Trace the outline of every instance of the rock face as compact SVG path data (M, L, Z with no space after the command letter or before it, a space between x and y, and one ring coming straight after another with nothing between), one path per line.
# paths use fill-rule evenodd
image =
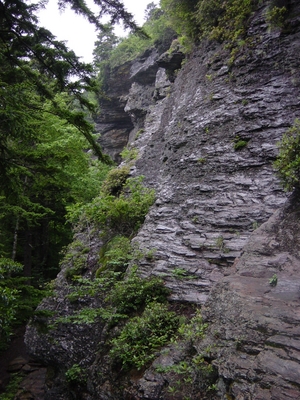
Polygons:
M192 351L199 355L206 353L204 361L214 366L213 391L206 399L300 399L299 306L299 271L300 243L298 218L300 209L296 194L291 198L283 191L272 166L278 151L277 142L300 114L300 4L291 0L285 29L271 28L266 23L266 6L262 5L250 19L246 43L237 47L234 56L217 43L202 43L177 71L183 58L178 52L173 57L159 56L155 50L147 52L143 58L116 71L110 91L110 100L102 104L103 111L97 122L97 131L101 133L100 143L117 161L120 150L125 144L138 149L139 157L131 169L131 175L144 175L146 184L155 188L157 198L137 236L133 240L141 249L153 251L154 257L140 261L138 272L143 278L152 275L163 276L174 303L201 305L208 326L205 338L194 343ZM173 365L175 361L191 357L191 349L174 346L168 349L170 356L160 353L152 367L141 373L124 377L104 375L105 360L96 357L97 347L103 336L101 324L81 330L77 325L70 331L59 331L58 336L47 342L34 326L27 328L26 341L32 354L58 371L45 399L164 399L203 398L201 379L195 372L190 387L175 395L166 389L174 380L174 374L160 374L154 365ZM85 389L76 395L62 383L64 370L79 361L93 376ZM41 307L51 310L61 307L61 315L67 315L73 306L67 301L68 289L63 271L57 279L57 297ZM91 248L91 264L87 263L84 276L91 276L96 268L98 252L102 244L93 236ZM88 307L101 307L100 299L86 299ZM119 146L110 147L116 139ZM164 71L173 71L171 76Z
M121 97L127 94L131 85L130 80L130 71L131 63L128 63L115 69L113 76L108 78L107 85L108 89L105 97L101 99L100 110L100 114L95 119L95 132L99 137L99 143L106 153L116 162L121 162L120 153L126 145L128 141L129 133L132 130L133 126L130 115L129 115L123 110L127 101Z
M153 89L157 71L159 67L156 61L160 58L157 49L149 49L142 56L133 61L115 68L107 79L105 96L100 99L100 113L95 120L96 132L99 136L99 142L104 151L111 156L114 161L119 162L121 161L120 153L127 144L129 139L130 132L138 130L139 126L143 126L143 121L148 109L149 105L152 101ZM135 106L134 111L130 109L130 104L138 102Z
M299 383L300 379L300 343L299 339L300 331L299 299L300 293L300 247L299 220L300 206L298 193L283 209L279 210L251 236L240 259L232 269L229 276L225 278L213 289L205 306L205 317L209 325L209 332L201 346L207 346L209 342L215 346L214 356L219 375L230 388L233 398L240 399L299 399L300 393Z
M141 147L141 158L136 163L137 173L146 176L147 182L156 188L157 200L141 230L135 240L143 247L156 248L156 263L142 265L140 269L144 276L151 274L164 274L175 299L204 303L213 284L223 275L228 273L227 269L239 255L253 230L270 217L286 200L286 195L281 188L272 166L277 153L277 142L298 115L299 105L298 64L299 31L294 26L294 31L288 35L276 30L270 31L264 20L265 9L261 8L252 20L248 34L256 45L251 48L241 48L230 66L230 56L218 44L207 44L197 50L178 74L175 82L170 89L170 95L159 101L154 108L149 110L145 123L145 136L138 139L136 146ZM178 269L184 270L190 279L179 284L175 274Z

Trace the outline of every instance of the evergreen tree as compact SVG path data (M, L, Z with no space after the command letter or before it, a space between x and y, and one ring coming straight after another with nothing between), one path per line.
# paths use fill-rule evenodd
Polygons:
M101 183L111 161L102 151L93 136L93 125L87 120L87 113L93 112L95 108L87 92L98 90L94 80L92 65L83 63L63 42L57 41L51 32L39 25L36 13L45 1L34 4L25 0L0 0L0 186L0 340L9 336L14 319L23 314L24 296L30 299L29 309L37 304L38 296L32 295L35 289L28 285L31 277L52 278L57 274L60 249L70 241L71 230L65 221L66 208L73 203L85 203L97 195L100 189ZM104 28L98 18L107 13L113 24L122 20L126 27L139 31L132 17L118 0L94 0L100 11L97 15L91 12L84 0L59 0L58 7L63 8L67 5L87 18L99 28ZM91 147L100 161L93 160L88 151ZM24 277L18 277L22 270Z

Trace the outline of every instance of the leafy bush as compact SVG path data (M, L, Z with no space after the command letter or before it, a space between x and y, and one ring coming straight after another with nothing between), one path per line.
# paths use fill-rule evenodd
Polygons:
M10 280L12 274L21 272L23 268L21 264L15 262L10 259L5 258L1 257L0 260L0 320L1 324L0 325L3 330L6 325L6 323L14 318L15 310L14 312L15 307L14 302L19 291L14 288L10 288Z
M134 311L140 310L145 307L149 303L155 301L161 303L165 302L170 293L169 289L165 287L163 280L159 278L153 277L146 279L140 278L134 272L124 281L117 282L109 297L111 303L115 306L118 313L124 314L128 314Z
M141 369L155 358L157 350L169 342L171 338L175 335L179 325L179 319L174 312L168 311L168 307L159 303L153 302L148 304L143 314L133 318L125 325L118 337L111 340L112 347L110 354L114 363L121 364L122 368L126 370L132 368Z
M24 374L20 373L15 373L11 375L9 382L5 388L5 392L0 394L0 400L13 400L17 397L17 393L20 389L20 384L21 382L24 378Z
M186 323L181 325L178 331L179 335L186 341L188 342L190 341L193 345L195 341L196 341L203 338L205 336L205 332L208 326L208 324L203 322L203 320L201 314L199 310L198 309L194 317L186 324Z
M234 150L236 151L240 150L245 147L247 146L248 142L249 141L242 140L241 139L237 140L234 144Z
M68 370L67 370L65 374L67 382L72 383L76 383L83 384L86 382L87 378L85 371L77 364L75 364Z
M281 7L277 7L276 5L271 5L267 11L266 16L266 20L271 27L283 27L285 18L287 12L287 8L285 6Z
M194 19L194 13L196 9L197 2L193 0L161 0L161 6L167 15L167 17L178 34L182 35L186 35L189 37L195 37L197 30L197 26Z
M103 184L102 189L103 193L110 195L118 196L120 194L123 187L124 186L129 175L129 168L126 166L122 166L124 167L116 168L112 169L107 175L107 176Z
M66 254L65 254L63 262L68 264L68 267L65 272L65 277L68 279L72 279L76 276L81 274L86 266L87 261L88 257L89 248L84 246L85 245L81 242L77 240L69 244L66 250Z
M125 147L121 153L122 159L127 162L130 162L131 160L135 160L139 157L138 156L139 153L137 148L131 148Z
M109 61L111 68L116 67L128 61L132 60L145 51L147 48L151 47L151 40L139 37L137 34L132 34L127 37L122 39L118 45L112 50L111 55Z
M19 275L22 271L23 267L22 265L9 259L1 257L0 260L0 349L5 348L15 326L28 321L37 305L46 294L46 292L33 286L28 284L29 277L20 277Z
M131 253L132 251L130 240L126 237L117 235L110 241L104 246L102 248L100 253L101 271L105 270L108 268L114 271L122 271L124 272L130 261L132 257Z
M246 25L245 22L253 10L257 2L258 1L246 0L230 0L226 2L219 0L199 0L197 7L197 12L195 16L196 23L198 24L201 35L222 41L226 40L230 42L234 42L245 33L245 29Z
M293 126L284 134L280 143L279 144L279 154L276 161L274 162L274 166L277 171L285 189L291 191L292 189L300 186L300 120L296 119Z
M137 231L143 222L146 215L155 198L155 193L153 189L146 188L142 183L144 177L128 178L118 198L102 192L100 196L96 198L90 203L84 206L74 209L69 212L69 219L74 222L85 219L93 223L107 235L111 237L117 234L130 237Z

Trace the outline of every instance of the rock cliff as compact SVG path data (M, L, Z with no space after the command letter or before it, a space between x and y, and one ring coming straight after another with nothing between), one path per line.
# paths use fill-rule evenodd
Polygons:
M171 302L176 305L192 304L202 308L203 317L207 326L205 336L189 345L183 341L178 345L172 345L159 354L150 369L125 375L107 370L107 356L98 355L99 343L104 347L105 330L101 324L60 328L53 333L41 332L34 323L27 328L26 341L31 353L53 372L48 378L45 399L201 399L296 399L300 397L299 296L300 253L299 222L299 195L289 196L283 190L272 166L277 154L277 142L300 114L300 4L291 0L284 29L271 27L266 23L266 8L263 4L250 18L246 41L237 46L234 56L218 42L202 42L186 60L177 48L174 56L160 55L154 50L148 51L142 58L124 66L114 87L113 100L106 100L105 113L97 121L103 147L116 159L125 142L138 150L137 160L131 164L131 176L144 175L146 184L156 190L156 200L133 242L146 252L152 250L153 257L141 260L137 271L142 277L163 276L166 286L171 289ZM68 283L64 268L56 281L56 297L44 301L40 309L53 311L59 309L61 315L67 316L73 307L68 298ZM97 233L79 232L79 236L89 249L87 267L82 275L91 277L97 268L99 250L102 245ZM87 387L71 390L63 380L63 371L78 362L90 372ZM190 379L180 371L168 368L182 362L196 361L195 354L211 368L210 386L204 390L205 375L202 369L188 369ZM101 307L101 299L85 298L86 306ZM119 134L122 139L114 149L110 146ZM177 379L182 380L182 386L175 391Z

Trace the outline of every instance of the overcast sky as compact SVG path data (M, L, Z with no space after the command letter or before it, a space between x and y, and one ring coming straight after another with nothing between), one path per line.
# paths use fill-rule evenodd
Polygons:
M39 20L41 25L51 31L58 39L67 41L67 46L71 49L75 51L76 55L82 57L83 62L92 62L92 54L96 37L95 29L89 22L69 9L62 13L58 11L57 0L50 0L45 10L39 11ZM144 12L147 5L153 1L154 3L159 4L159 0L122 0L127 10L134 15L137 23L141 25L144 23ZM122 28L120 27L115 30L117 35L122 36ZM89 4L91 0L87 0Z

